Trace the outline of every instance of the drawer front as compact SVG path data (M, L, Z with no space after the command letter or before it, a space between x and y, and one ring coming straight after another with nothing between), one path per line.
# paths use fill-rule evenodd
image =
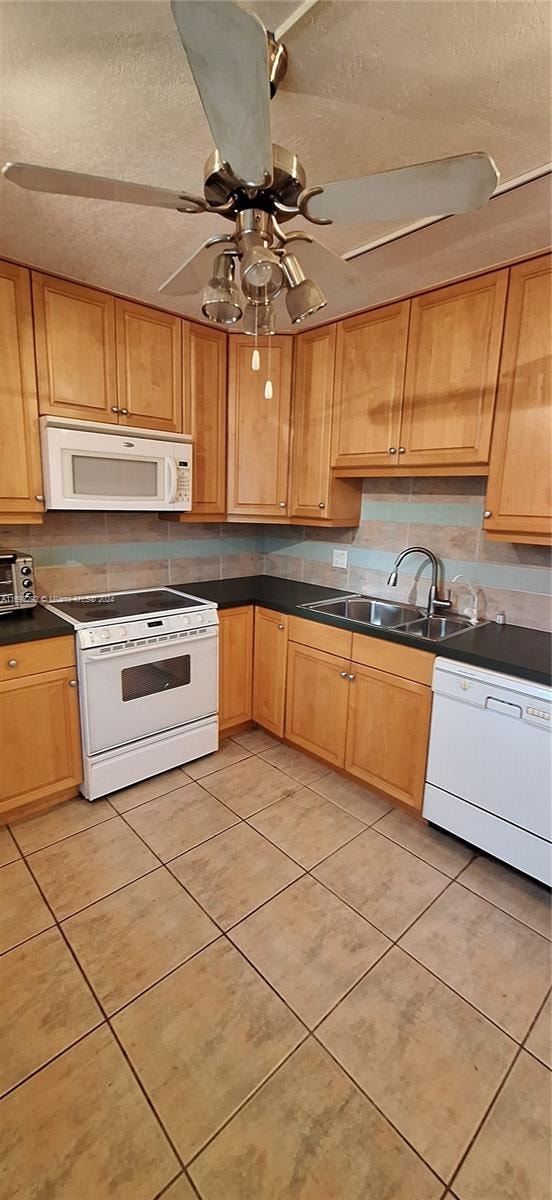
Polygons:
M288 635L290 640L315 649L349 659L351 658L352 636L350 632L314 621L291 616L289 620Z
M0 646L0 682L76 665L75 642L73 636L66 636Z
M434 660L436 656L429 652L413 648L355 633L352 638L352 658L354 662L393 674L405 679L431 686Z

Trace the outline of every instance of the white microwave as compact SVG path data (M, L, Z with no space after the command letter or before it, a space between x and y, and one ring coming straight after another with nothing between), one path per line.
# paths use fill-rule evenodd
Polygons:
M50 509L152 511L190 511L192 500L192 446L190 436L46 416L40 418L45 508Z

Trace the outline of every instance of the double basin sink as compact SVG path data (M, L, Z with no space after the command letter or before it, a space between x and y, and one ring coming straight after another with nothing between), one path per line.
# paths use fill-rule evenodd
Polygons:
M355 595L349 597L312 603L302 606L314 612L327 613L345 619L407 635L437 641L456 635L474 627L469 618L457 614L428 616L417 606L405 604L397 604L376 598Z

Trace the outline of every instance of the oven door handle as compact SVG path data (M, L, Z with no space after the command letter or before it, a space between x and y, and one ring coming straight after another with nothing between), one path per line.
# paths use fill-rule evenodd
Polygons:
M167 476L167 503L173 503L176 501L177 493L177 475L176 460L171 457L166 458Z
M121 650L101 653L91 653L87 650L82 651L86 663L98 661L106 662L116 658L125 657L132 655L135 657L145 650L152 649L169 649L176 646L179 641L181 645L197 644L199 641L216 635L217 627L213 626L189 639L186 638L178 639L174 642L166 643L152 642L148 645L141 646L133 645Z

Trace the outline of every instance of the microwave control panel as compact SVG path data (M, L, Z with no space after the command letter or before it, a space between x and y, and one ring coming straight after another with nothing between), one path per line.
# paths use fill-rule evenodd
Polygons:
M176 500L178 504L186 505L187 509L191 507L191 458L186 459L177 460L177 477Z

